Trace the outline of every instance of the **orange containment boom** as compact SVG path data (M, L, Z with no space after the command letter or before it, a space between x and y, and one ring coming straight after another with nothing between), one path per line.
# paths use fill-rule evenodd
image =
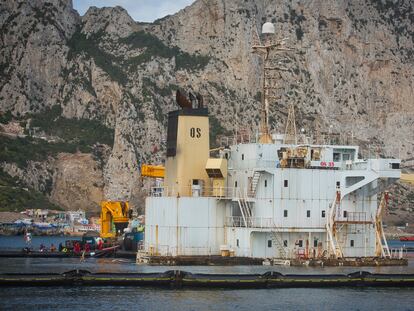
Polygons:
M160 165L151 165L143 164L141 167L141 176L144 177L160 178L164 178L165 176L165 167Z

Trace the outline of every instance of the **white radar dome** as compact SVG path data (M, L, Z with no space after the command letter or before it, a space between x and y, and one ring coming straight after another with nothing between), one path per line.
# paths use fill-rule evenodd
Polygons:
M262 29L262 34L273 34L275 33L275 29L274 24L270 22L267 22L263 24Z

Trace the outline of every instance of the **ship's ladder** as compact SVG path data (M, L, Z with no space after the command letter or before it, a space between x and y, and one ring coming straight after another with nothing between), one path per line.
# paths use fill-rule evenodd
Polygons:
M261 173L260 171L255 171L252 177L252 178L250 186L250 193L249 193L251 197L255 197L256 196L257 186L260 179Z
M287 255L281 235L281 233L278 227L274 224L273 224L271 232L270 230L270 235L273 245L274 243L276 247L279 255L281 259L287 259Z
M245 195L244 197L239 189L238 197L237 200L245 227L250 227L252 224L252 214L251 207L250 203L246 200Z
M339 189L337 189L334 200L333 201L330 207L329 214L327 218L326 228L328 237L328 240L330 252L331 255L334 255L335 258L342 258L343 256L343 251L337 238L337 230L335 222L335 218L340 206L340 193Z
M391 255L387 241L384 233L382 219L382 215L385 210L387 206L388 198L388 192L384 192L382 195L380 203L377 211L375 220L376 238L376 256L381 256L386 258L390 258L392 256Z

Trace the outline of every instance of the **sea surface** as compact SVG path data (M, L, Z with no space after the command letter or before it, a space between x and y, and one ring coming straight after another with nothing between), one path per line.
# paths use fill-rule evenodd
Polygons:
M63 236L32 236L32 240L29 246L35 250L39 250L41 244L45 245L49 249L52 243L57 247L59 243L63 243L67 240L81 240L81 237ZM11 236L0 236L0 252L3 250L20 250L27 246L23 235Z
M282 289L246 289L242 290L200 289L183 289L177 290L153 288L127 287L0 287L0 310L255 310L339 310L414 310L414 288L337 288L315 289L298 288ZM137 265L132 259L88 258L83 263L77 258L0 258L0 273L11 272L62 272L74 269L84 269L94 272L160 272L177 269L195 273L263 273L267 271L276 271L286 274L294 273L309 274L349 273L360 270L359 268L347 267L292 267L270 266L240 266L224 267L202 266L184 266L176 267ZM363 267L362 270L378 273L414 273L414 261L410 261L408 267ZM23 237L0 237L0 250L21 248L25 245ZM57 244L64 241L68 237L34 237L33 244ZM394 248L398 246L400 241L392 242Z

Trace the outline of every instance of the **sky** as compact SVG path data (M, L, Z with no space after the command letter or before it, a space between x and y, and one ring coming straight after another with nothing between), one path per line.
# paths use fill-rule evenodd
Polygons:
M109 7L120 6L127 10L129 14L135 21L144 22L152 22L157 19L164 17L164 16L173 14L184 8L194 2L196 0L73 0L74 8L78 11L80 15L84 15L87 10L90 6L103 7Z

